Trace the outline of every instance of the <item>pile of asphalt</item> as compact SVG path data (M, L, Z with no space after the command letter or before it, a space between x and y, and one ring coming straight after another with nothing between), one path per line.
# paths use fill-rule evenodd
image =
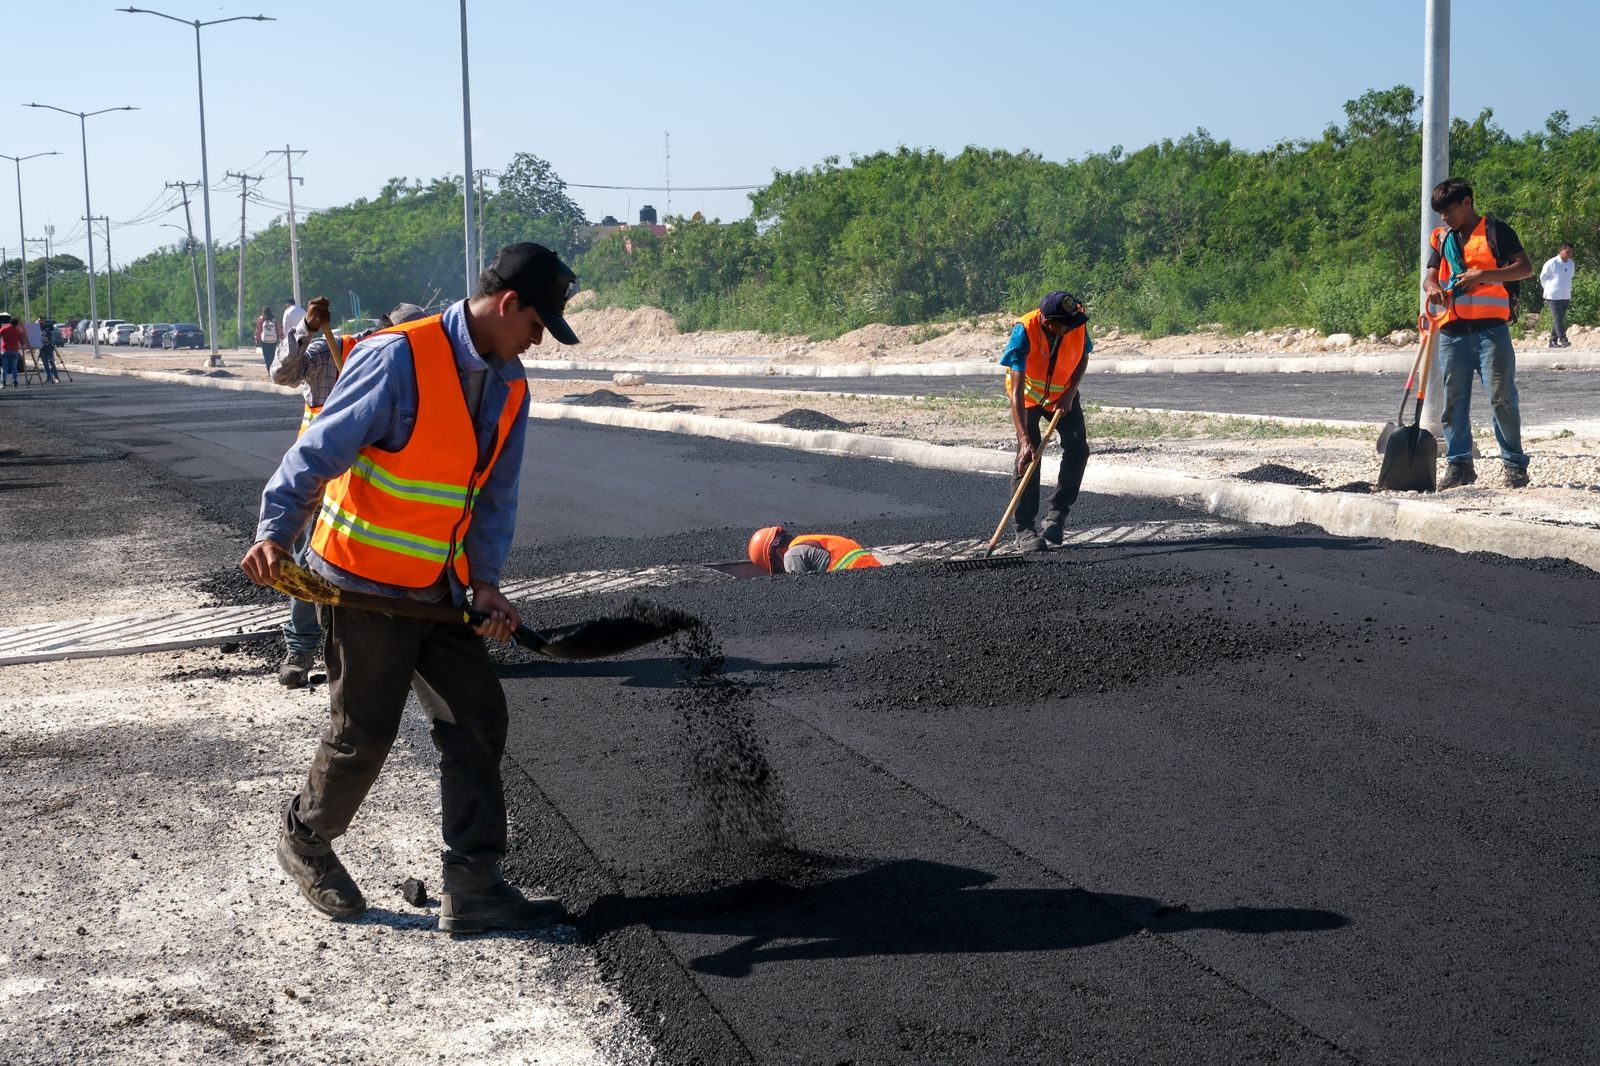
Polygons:
M788 410L777 416L764 420L766 423L780 425L788 428L817 431L828 430L840 431L853 429L862 424L845 422L824 413L811 409L800 408Z
M1275 463L1265 463L1235 475L1239 479L1251 482L1291 485L1296 486L1311 486L1323 484L1321 478L1303 471Z
M623 395L608 389L600 388L587 393L563 397L563 402L573 405L582 406L622 407L632 406L634 401Z

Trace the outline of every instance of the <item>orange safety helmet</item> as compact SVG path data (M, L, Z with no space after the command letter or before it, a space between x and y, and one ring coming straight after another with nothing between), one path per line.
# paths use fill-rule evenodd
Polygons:
M774 573L776 569L774 554L775 549L781 549L790 539L782 525L757 529L751 536L748 543L748 554L751 562L768 573Z

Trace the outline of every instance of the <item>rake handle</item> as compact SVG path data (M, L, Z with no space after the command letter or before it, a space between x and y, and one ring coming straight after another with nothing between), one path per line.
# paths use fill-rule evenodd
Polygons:
M1021 478L993 534L985 548L982 557L989 558L1003 534L1006 525L1013 517L1021 499L1042 459L1043 450L1046 443L1054 433L1059 422L1064 413L1064 408L1058 405L1053 416L1041 437L1035 454Z

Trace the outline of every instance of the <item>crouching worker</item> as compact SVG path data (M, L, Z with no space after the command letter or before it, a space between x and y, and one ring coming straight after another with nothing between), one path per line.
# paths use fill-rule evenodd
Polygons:
M852 569L880 567L882 563L859 543L847 537L825 534L791 535L781 525L759 529L752 534L748 546L750 561L768 573L817 573Z
M1029 312L1015 325L1000 362L1007 367L1006 384L1019 449L1010 489L1012 493L1044 444L1040 428L1059 408L1065 411L1056 428L1063 452L1056 491L1051 498L1042 534L1035 528L1039 505L1040 470L1035 466L1015 513L1015 538L1019 552L1034 552L1063 542L1065 522L1077 498L1089 455L1084 416L1078 390L1092 346L1087 329L1087 315L1081 302L1069 292L1055 291L1045 295L1038 309Z
M313 524L308 567L345 591L473 607L489 617L476 628L335 604L324 612L330 717L302 788L283 811L276 858L314 908L337 919L361 913L367 905L357 884L333 851L377 778L397 735L409 692L415 691L440 754L440 804L444 844L441 931L530 930L562 917L563 907L553 898L527 898L502 878L508 823L500 768L508 729L506 697L482 638L510 640L520 616L498 587L515 526L529 400L520 354L548 333L565 345L578 341L562 315L575 277L551 250L531 243L504 247L481 275L474 295L443 311L375 334L354 347L319 413L286 454L264 491L256 541L240 564L253 582L272 585L306 524Z

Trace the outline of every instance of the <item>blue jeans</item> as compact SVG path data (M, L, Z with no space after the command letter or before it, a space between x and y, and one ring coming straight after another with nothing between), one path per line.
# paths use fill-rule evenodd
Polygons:
M43 347L38 350L39 358L45 382L59 383L60 378L56 366L54 347Z
M1445 390L1443 421L1446 463L1470 463L1472 459L1472 442L1469 412L1474 377L1481 379L1486 387L1493 416L1493 427L1503 463L1522 468L1528 467L1529 459L1521 450L1518 392L1515 383L1515 356L1507 324L1498 324L1476 333L1455 335L1441 332L1439 336L1439 353L1443 367Z
M291 598L288 620L283 629L286 648L291 651L315 652L322 649L324 641L324 632L320 623L316 604ZM301 566L305 565L311 534L309 528L294 544L294 560Z
M12 385L19 385L18 379L21 367L21 352L6 351L0 357L0 383L8 379Z

